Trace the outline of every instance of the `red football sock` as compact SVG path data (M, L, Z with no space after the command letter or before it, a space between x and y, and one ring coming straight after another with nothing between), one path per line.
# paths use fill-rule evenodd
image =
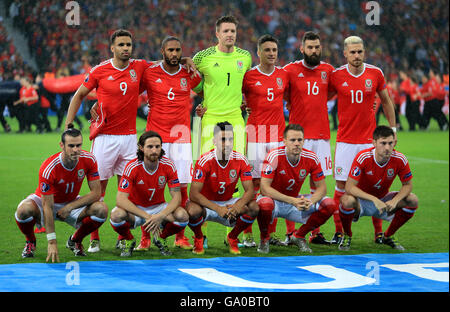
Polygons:
M289 220L285 219L286 227L286 234L292 234L295 230L295 225L296 225L294 221Z
M336 187L335 186L335 191L333 200L335 201L336 206L335 205L336 209L335 212L333 214L333 218L335 225L335 232L338 233L338 232L341 233L343 232L343 226L340 217L339 209L337 207L339 207L340 202L340 198L345 194L345 190L340 189Z
M269 224L269 234L274 233L276 232L276 228L278 219L276 218L274 218L272 222L272 223Z
M305 224L304 224L294 233L295 237L301 238L305 238L306 234L323 224L329 219L336 209L335 208L335 204L332 198L324 198L320 204L318 211L312 213Z
M187 186L182 186L180 187L181 197L181 205L184 209L185 208L188 200Z
M355 212L354 208L345 208L340 205L339 208L340 219L342 222L344 233L351 237L352 237L351 225L352 223Z
M195 238L200 239L198 238L203 238L202 227L203 222L204 224L204 218L202 217L200 217L194 220L189 220L191 221L187 224L194 233Z
M382 227L382 219L376 218L372 216L372 221L375 233L375 235L376 235L383 232Z
M246 235L248 233L252 233L252 227L253 223L249 225L244 229L245 230L243 231Z
M238 218L234 227L228 235L229 237L233 239L237 239L238 235L245 229L254 222L255 218L254 216L253 218L245 214L243 214Z
M274 208L274 204L273 200L267 197L262 197L257 202L257 203L259 207L259 213L257 217L259 229L260 229L260 236L262 240L266 240L269 239L270 227L270 223L272 219L272 213Z
M116 223L110 222L112 227L119 235L123 237L123 239L130 240L134 239L134 237L131 232L130 229L131 226L129 222L127 221L123 221L123 223Z
M36 219L32 216L24 220L18 220L17 215L15 216L16 222L20 230L25 236L27 241L29 241L36 242L36 238L34 232L34 226L36 223Z
M72 236L72 240L76 242L81 242L83 239L85 237L90 233L95 230L99 230L97 229L104 223L105 219L103 219L93 216L87 216L82 220L81 225Z
M187 224L188 223L174 222L167 222L164 227L162 232L160 235L160 237L164 239L179 232L184 229Z
M146 231L145 230L144 226L139 227L141 228L141 232L142 234L141 239L144 238L150 239L150 233Z
M318 227L312 231L311 232L312 235L315 236L319 233L320 233L320 227ZM311 194L314 194L316 190L316 188L310 185L310 190Z
M176 240L184 239L185 235L185 228L182 229L176 233Z
M91 242L93 240L100 240L99 235L98 229L95 229L95 230L91 232L90 238ZM100 201L104 201L105 192L104 191L101 195Z
M417 207L404 207L406 208L401 208L396 211L393 219L390 224L388 228L384 233L384 237L389 237L395 234L395 232L411 218L413 217L415 210L416 212Z

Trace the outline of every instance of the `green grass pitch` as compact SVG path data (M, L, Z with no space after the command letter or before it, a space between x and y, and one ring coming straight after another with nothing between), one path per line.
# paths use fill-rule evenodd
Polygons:
M419 207L414 217L395 234L397 239L405 248L408 253L449 252L449 132L441 132L433 119L429 130L425 132L399 132L397 149L406 155L409 160L414 176L414 185L413 192L419 196ZM38 171L43 160L60 150L58 143L60 139L60 133L40 134L18 134L1 132L0 137L1 152L0 157L0 264L36 262L45 262L47 251L46 234L37 234L37 250L33 259L22 259L21 254L25 240L14 220L14 213L19 202L34 191L38 182ZM65 247L66 240L75 230L63 222L56 222L56 229L60 261L125 260L119 256L119 251L114 248L117 236L111 227L108 219L100 229L101 244L102 250L96 254L90 254L86 257L74 257L72 252ZM344 254L379 253L396 253L390 247L377 245L373 241L373 229L370 218L363 218L353 225L353 233L352 250ZM173 248L173 254L170 258L216 257L232 256L223 242L227 230L221 225L209 222L207 230L209 247L203 256L194 255L189 251ZM117 181L114 177L109 183L105 199L110 211L115 205L115 198L117 187ZM283 256L300 255L295 246L284 247L272 247L269 256ZM334 246L324 246L312 245L313 255L329 255L342 253ZM153 245L149 251L133 253L132 259L161 259L159 252ZM327 239L334 234L334 224L331 219L321 228ZM242 256L256 257L261 256L254 248L242 248ZM82 117L85 125L83 148L90 151L86 120ZM285 223L281 218L278 222L277 234L284 239ZM334 180L327 176L328 196L332 197L334 192ZM259 231L256 221L253 226L254 237L259 243ZM145 127L144 121L139 119L137 125L139 136ZM336 132L332 131L331 145L333 154ZM397 178L391 190L398 190L400 184ZM8 119L14 130L18 128L15 120ZM133 231L138 241L140 238L140 228ZM188 227L185 232L189 238L193 235ZM307 182L301 193L309 192ZM82 194L87 191L87 182L82 187ZM51 117L52 126L55 127L56 117ZM84 245L87 250L89 238L85 238ZM387 228L388 222L383 222L383 230ZM174 238L170 237L168 242L172 243ZM407 125L406 120L402 119L403 125Z

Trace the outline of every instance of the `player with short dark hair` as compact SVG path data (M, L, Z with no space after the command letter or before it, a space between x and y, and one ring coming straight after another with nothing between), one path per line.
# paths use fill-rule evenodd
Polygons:
M245 74L243 84L242 90L245 96L246 108L249 115L246 126L247 140L247 156L252 168L252 174L255 192L259 192L262 165L268 151L276 147L283 145L283 133L285 125L283 97L289 86L289 80L288 73L280 67L276 66L278 59L278 40L271 35L266 34L259 38L257 52L260 60L259 64L251 69ZM251 234L251 226L243 232L243 244L247 247L252 247L256 245ZM272 237L272 241L277 238Z
M180 207L181 199L177 171L173 161L166 157L162 148L163 141L158 133L153 131L146 131L139 139L137 157L127 164L120 181L116 199L117 205L111 212L110 222L113 228L123 239L121 243L121 256L131 256L137 241L129 230L142 225L145 231L153 233L153 244L159 248L162 255L171 255L166 238L182 230L187 225L188 217L186 210ZM167 183L172 199L167 203L164 197L164 191Z
M250 166L245 156L233 150L234 137L232 125L226 121L217 124L213 131L215 148L201 156L194 169L193 181L190 190L190 200L187 205L189 216L189 226L195 234L193 254L204 254L202 224L206 221L214 221L233 228L227 236L230 253L235 254L241 253L238 247L238 235L253 222L258 214L258 207L253 199L254 193ZM240 198L233 198L233 194L240 178L245 193Z
M181 206L185 207L188 199L187 188L191 181L192 159L192 154L190 120L190 115L192 108L191 90L201 82L201 76L197 71L193 74L189 73L186 66L180 64L182 53L181 41L177 37L169 36L162 41L161 50L163 62L151 66L143 73L142 86L147 92L150 111L147 117L146 130L155 130L161 135L164 142L163 147L168 156L176 165L180 182L180 189L182 197ZM175 245L185 249L191 249L192 247L183 230L176 234ZM144 232L140 243L137 249L148 249L150 240L146 231Z
M63 221L76 228L76 232L68 238L66 246L72 250L76 256L85 256L82 240L87 235L101 226L106 219L108 210L105 202L100 202L101 190L96 160L94 155L81 149L82 143L82 136L80 131L76 129L70 124L68 129L62 133L60 145L62 151L45 160L41 166L39 173L39 185L36 189L35 193L30 195L18 205L15 217L17 225L26 238L26 244L22 254L22 258L33 257L36 247L36 238L33 231L35 223L38 228L45 226L48 240L48 253L46 261L59 262L59 258L55 230L54 220ZM84 179L87 178L90 192L82 196L78 196Z
M241 109L242 99L242 86L244 75L251 67L252 62L251 55L248 51L235 46L237 34L238 20L233 16L223 16L216 21L216 38L219 40L217 45L201 51L194 56L193 60L199 71L203 77L203 83L198 86L193 90L198 93L203 92L203 100L202 105L205 110L201 113L202 119L201 153L205 153L212 148L213 134L213 128L219 122L227 121L232 124L235 132L235 150L243 154L245 150L245 123L242 117Z
M392 235L412 217L418 207L418 197L412 193L412 175L407 158L401 153L395 150L395 132L388 126L378 126L373 133L373 147L361 151L355 156L345 187L345 193L340 200L340 215L345 233L343 241L339 245L339 250L349 250L352 238L351 222L356 222L361 216L373 216L391 222L386 231L382 234L381 242L388 245L397 250L404 250L403 246L396 242ZM398 192L390 192L389 190L396 176L400 179L402 186Z
M96 157L99 163L99 171L102 188L102 197L104 197L108 181L112 176L117 175L119 181L126 164L134 158L137 143L136 134L136 120L141 79L145 70L151 63L141 59L132 59L133 39L129 31L122 29L118 29L110 36L110 47L113 57L93 67L87 75L85 80L74 95L70 103L66 119L66 124L71 123L74 119L83 99L89 94L91 90L96 89L97 97L97 116L92 116L90 129L91 151ZM98 232L94 232L91 236L91 243L87 252L97 252L101 249Z
M330 198L326 197L326 184L320 162L315 153L303 148L304 140L304 130L299 124L289 124L284 131L284 146L270 150L264 162L261 176L261 194L257 200L259 208L258 223L260 228L261 240L257 252L269 253L269 225L274 218L281 217L303 225L292 234L292 242L299 247L300 252L312 252L307 243L305 237L308 233L326 222L335 210L335 202ZM299 195L301 187L309 174L316 185L316 192L306 195Z

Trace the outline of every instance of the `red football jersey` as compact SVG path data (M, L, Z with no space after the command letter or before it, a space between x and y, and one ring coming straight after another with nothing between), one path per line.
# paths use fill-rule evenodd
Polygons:
M226 201L231 199L236 188L236 185L239 179L242 181L252 180L251 168L246 157L239 153L234 151L232 152L227 164L224 168L219 164L215 150L211 150L200 157L195 166L192 182L198 182L203 183L203 187L201 193L210 200L219 201Z
M197 71L191 79L191 74L187 72L186 67L181 65L178 71L173 74L166 72L161 63L148 67L144 73L142 86L147 90L148 97L148 101L150 105L150 111L147 118L147 122L146 131L151 130L158 132L161 136L164 143L191 143L190 126L190 119L192 106L191 93L191 89L195 88L201 81L202 78Z
M67 203L75 200L78 195L85 177L90 181L99 179L97 163L95 156L88 152L82 151L77 165L72 169L66 169L63 164L62 159L61 152L53 155L43 162L40 168L39 175L39 185L36 189L35 194L39 196L46 195L54 195L54 203Z
M36 90L31 86L29 88L23 87L19 90L20 99L27 97L34 97L38 96L38 94ZM38 99L34 100L31 100L24 103L28 106L30 106L38 101Z
M419 91L423 94L431 93L427 96L422 98L426 102L433 100L435 98L435 94L434 90L436 89L436 82L434 79L430 79L424 84L423 84Z
M135 204L144 207L160 204L165 202L164 192L166 184L167 184L169 188L179 187L180 186L175 165L172 160L163 156L159 161L157 169L152 172L147 171L143 161L139 161L137 158L129 162L126 166L119 184L118 190L129 194L129 200Z
M289 72L290 78L289 95L289 99L291 107L289 118L289 123L300 124L304 129L304 135L305 139L317 139L330 140L330 133L327 104L328 90L328 86L331 74L334 69L333 65L323 62L314 67L309 67L301 60L286 65L284 69Z
M271 142L279 142L283 141L283 132L285 128L285 122L283 108L283 94L289 84L289 80L287 72L279 67L275 67L274 71L270 74L266 74L260 71L259 65L246 72L243 82L243 91L247 105L251 110L247 123L246 129L248 142L258 142L262 143Z
M376 125L375 112L373 107L376 93L386 88L384 75L380 68L364 63L364 68L361 74L357 76L351 74L348 68L348 64L340 67L332 72L330 80L330 89L336 91L338 96L337 102L338 108L338 128L336 141L354 144L364 144L372 142L372 135Z
M381 167L375 160L375 148L373 147L368 149L363 150L357 154L354 160L350 171L349 176L359 182L357 185L363 191L379 198L383 198L389 191L389 189L395 178L398 175L401 181L405 182L412 179L412 175L407 158L401 153L395 150L393 152L388 162Z
M272 179L271 187L272 187L281 193L293 197L297 197L305 180L310 174L314 182L324 179L325 177L322 170L318 156L313 152L303 148L299 160L297 164L291 164L288 159L286 153L286 147L282 146L271 150L264 161L261 177Z
M111 58L92 68L89 74L87 75L83 84L89 90L96 88L99 107L97 111L99 116L99 120L91 124L91 128L93 127L96 129L91 131L96 134L91 134L90 139L93 139L98 134L125 135L136 134L136 120L141 79L145 70L151 63L144 60L136 59L130 59L128 66L123 69L115 68Z

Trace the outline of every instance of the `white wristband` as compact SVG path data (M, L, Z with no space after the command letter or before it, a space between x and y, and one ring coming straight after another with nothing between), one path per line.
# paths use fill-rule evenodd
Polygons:
M395 134L397 132L397 128L395 127L391 127L391 128Z
M47 234L47 239L48 241L52 240L56 240L56 233L54 232L52 233Z

